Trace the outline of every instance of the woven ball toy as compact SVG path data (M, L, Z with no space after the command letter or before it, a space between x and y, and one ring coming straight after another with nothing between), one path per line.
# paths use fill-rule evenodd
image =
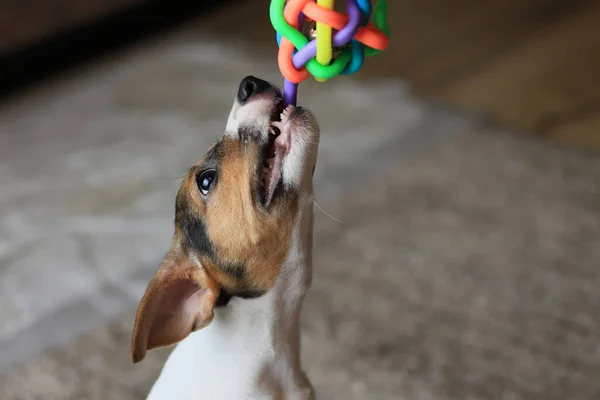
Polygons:
M279 46L278 59L279 68L284 78L284 88L283 93L285 105L295 105L297 100L298 85L312 74L317 81L325 81L339 75L347 75L355 73L361 69L367 56L372 56L387 48L389 41L389 29L387 23L387 0L379 0L372 9L370 0L345 0L347 15L334 11L334 0L271 0L270 17L272 25L277 32L277 42ZM372 16L374 22L369 22Z

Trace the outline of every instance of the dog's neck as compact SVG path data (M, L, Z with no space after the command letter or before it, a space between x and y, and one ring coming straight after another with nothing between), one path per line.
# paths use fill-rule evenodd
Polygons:
M313 218L312 201L307 199L302 205L288 256L282 265L275 286L264 295L255 299L232 298L226 306L216 308L214 318L209 326L192 334L175 348L166 363L148 398L149 400L170 399L281 399L309 399L312 395L312 389L301 368L300 351L300 316L303 300L312 280L312 244Z

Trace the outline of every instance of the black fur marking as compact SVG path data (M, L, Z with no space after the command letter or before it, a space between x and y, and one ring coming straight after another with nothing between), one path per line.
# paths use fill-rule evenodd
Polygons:
M219 295L215 304L215 307L223 307L227 306L232 297L228 292L222 289Z
M257 298L262 296L267 293L266 292L265 290L248 290L244 291L241 291L234 294L234 297L239 297L243 299L252 299Z
M183 194L177 198L176 207L176 215L175 222L184 235L185 244L183 248L195 250L199 255L209 258L220 270L237 280L244 279L245 266L239 263L225 262L219 259L214 245L209 238L204 221L189 213L186 201L186 196Z
M218 263L218 265L221 270L235 279L240 280L244 277L245 272L245 268L243 264L227 262L225 263Z
M215 307L226 307L229 303L232 298L251 299L257 298L262 296L267 292L265 291L252 290L240 291L233 294L223 289L222 288L216 302Z
M175 218L175 223L181 230L184 235L185 241L185 248L190 248L195 250L201 255L214 258L215 253L213 245L208 236L205 225L203 221L190 214L187 202L187 197L184 193L177 196Z

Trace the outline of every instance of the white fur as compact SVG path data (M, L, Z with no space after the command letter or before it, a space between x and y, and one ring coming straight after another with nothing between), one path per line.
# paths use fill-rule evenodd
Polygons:
M253 131L259 131L264 133L264 139L268 134L268 130L271 120L271 109L274 107L273 102L274 94L267 94L259 98L253 100L241 106L236 99L230 112L225 130L225 134L233 137L237 137L239 129L243 127Z
M311 171L305 171L307 165L315 165L319 139L318 135L314 135L311 131L301 126L299 126L291 137L291 143L289 151L284 160L282 167L282 173L283 181L290 184L297 185L302 184L304 175L311 180ZM291 120L288 125L292 124Z

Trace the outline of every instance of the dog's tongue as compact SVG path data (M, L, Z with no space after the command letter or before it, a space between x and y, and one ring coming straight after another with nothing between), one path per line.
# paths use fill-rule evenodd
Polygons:
M283 159L283 151L276 151L275 156L272 162L271 168L267 175L267 179L265 187L266 191L266 198L265 203L268 207L271 201L276 187L281 177L281 171Z
M283 159L287 155L291 141L291 135L289 123L289 119L294 107L290 105L280 114L281 120L272 122L271 125L279 129L280 133L276 138L274 144L275 156L272 162L270 171L267 175L266 186L266 199L265 203L268 207L272 199L274 192L282 174Z

